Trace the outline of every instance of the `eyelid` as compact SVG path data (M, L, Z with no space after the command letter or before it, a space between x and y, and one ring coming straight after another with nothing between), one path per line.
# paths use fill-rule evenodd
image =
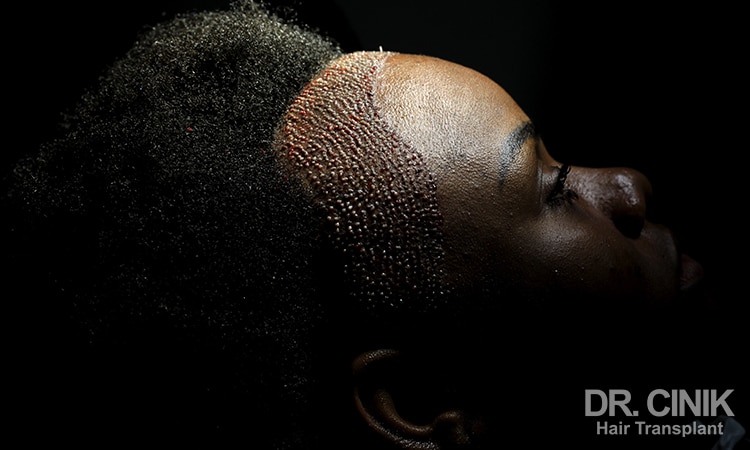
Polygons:
M538 183L539 203L543 210L550 205L550 197L554 196L555 187L558 179L560 167L556 166L552 166L547 162L540 159L538 161ZM551 173L550 169L557 170L558 173Z
M555 189L561 191L565 189L568 174L570 173L571 167L569 164L564 164L558 168L558 173L555 184Z
M567 177L572 167L568 164L564 164L561 166L556 166L554 167L558 172L552 185L547 195L547 204L556 205L560 202L569 202L578 198L576 193L566 187Z
M570 165L563 164L559 166L551 166L556 172L553 180L547 190L547 197L548 199L559 193L563 191L565 187L565 182L570 169Z

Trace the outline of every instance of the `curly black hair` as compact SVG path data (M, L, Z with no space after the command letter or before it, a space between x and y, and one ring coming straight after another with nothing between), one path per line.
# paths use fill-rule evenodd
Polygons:
M181 348L187 359L222 366L213 353L235 368L230 378L210 379L214 369L161 366L174 377L204 378L195 406L175 401L189 382L174 382L169 389L151 387L150 396L171 404L168 415L139 409L127 398L116 419L97 422L105 430L117 420L134 430L159 415L163 434L169 434L170 426L199 425L202 431L235 427L238 433L255 420L258 444L289 445L300 438L293 430L304 410L301 375L309 364L307 347L309 323L319 316L314 304L299 297L313 290L311 261L319 240L308 200L282 176L270 147L277 124L297 94L314 75L342 53L337 44L302 25L283 20L253 2L238 2L226 11L184 13L147 31L65 118L62 135L16 165L8 195L13 212L12 237L41 283L46 273L51 275L43 293L72 306L75 316L98 341L129 341L129 348L139 348L140 357L174 361ZM241 403L228 396L243 394L242 407L229 412L201 411L201 407Z
M405 335L426 339L435 334L415 332L418 326L431 327L436 297L442 297L439 216L430 177L421 167L420 158L389 130L362 125L381 121L367 114L353 121L351 114L319 114L324 128L335 122L361 138L322 164L332 167L326 189L333 197L310 192L303 179L291 174L279 156L280 146L302 152L306 141L321 136L282 135L283 122L311 105L290 108L306 86L344 53L337 43L292 19L283 19L254 2L241 1L222 11L184 13L147 31L65 117L60 136L17 164L10 183L11 238L22 277L34 277L34 294L73 316L85 344L77 388L90 393L82 402L88 412L59 426L76 438L85 429L90 438L114 436L127 429L134 438L150 435L194 437L241 437L263 448L313 447L334 433L328 423L348 423L342 415L351 409L349 366L359 351L399 343ZM352 109L373 108L357 98L371 88L366 81L345 98ZM377 174L371 183L338 176L340 165L362 174ZM445 309L438 314L457 325Z

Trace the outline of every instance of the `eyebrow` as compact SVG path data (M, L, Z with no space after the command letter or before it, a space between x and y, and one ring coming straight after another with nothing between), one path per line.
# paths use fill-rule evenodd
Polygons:
M515 127L502 143L499 154L500 163L499 172L499 183L501 190L506 177L512 165L526 141L531 138L536 138L537 134L536 130L532 122L526 121Z

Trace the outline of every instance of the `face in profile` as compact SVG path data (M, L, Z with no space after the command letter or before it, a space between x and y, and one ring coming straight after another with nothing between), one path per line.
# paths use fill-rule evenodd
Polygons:
M314 80L316 89L290 107L287 138L292 141L285 156L323 210L334 250L342 253L346 272L362 289L353 293L368 307L379 301L399 314L410 300L437 297L504 309L508 303L535 303L549 307L586 308L602 304L638 308L668 303L693 282L700 269L688 259L682 257L669 230L648 220L649 181L639 172L624 168L596 169L570 166L554 158L554 148L548 151L530 119L502 87L476 71L444 60L416 55L365 52L360 56L343 55ZM258 303L283 317L274 322L263 309L252 314L263 326L242 328L239 341L264 344L271 327L283 328L287 354L261 355L262 364L280 359L292 366L294 358L323 346L326 360L316 361L314 369L331 376L335 398L328 407L349 414L356 405L358 419L400 448L436 448L464 446L472 436L505 423L498 405L513 404L500 380L507 380L508 367L525 380L533 371L524 359L545 360L528 347L513 349L517 330L502 327L517 318L488 314L475 335L456 337L459 327L437 328L438 339L429 336L402 352L397 339L409 333L383 326L361 343L359 334L333 336L328 347L328 327L307 348L307 329L295 324L318 325L317 316L292 302L307 300L307 279L282 301L273 289ZM276 289L309 268L307 259L288 274L280 270L260 279ZM219 210L241 211L240 228L246 227L244 203L217 204ZM304 379L280 364L279 385ZM344 330L365 333L372 328L360 325L347 317ZM338 283L340 259L332 258L331 279ZM409 352L426 342L432 348L424 356ZM223 254L225 249L206 238L211 254ZM267 240L268 248L285 244L277 233ZM246 189L227 193L220 182L222 195L241 199ZM316 284L312 300L329 301ZM190 124L185 140L203 136ZM314 276L329 271L311 261ZM290 223L266 220L275 229L288 227ZM214 141L208 132L201 143L213 149ZM291 266L269 251L265 258L282 260L277 266ZM329 433L326 414L317 414L325 429ZM333 295L332 308L337 314L340 297ZM263 240L252 230L241 237ZM209 151L196 161L214 161ZM256 307L243 296L239 306ZM243 261L226 265L246 270ZM263 333L259 340L246 336L252 332ZM355 402L351 402L351 384L355 385ZM188 202L184 207L192 213L197 209ZM261 262L251 269L268 269ZM211 236L225 242L226 234ZM232 180L222 172L215 178ZM319 246L330 252L328 241ZM450 351L439 346L454 343ZM317 236L318 229L302 237ZM275 273L285 274L278 282ZM259 252L246 251L255 258Z
M552 158L529 118L501 86L473 70L444 60L416 55L362 52L341 57L310 83L290 109L280 137L281 153L328 218L333 238L351 273L365 289L354 296L398 311L426 298L432 286L423 274L436 272L451 307L458 303L470 306L426 334L428 343L404 357L399 348L362 348L352 367L358 379L356 401L364 421L392 441L413 442L415 448L434 448L435 433L456 437L471 427L493 429L503 422L497 415L497 402L513 403L497 382L502 376L490 362L499 358L528 378L547 362L542 349L519 346L519 356L504 344L518 338L508 323L530 324L528 310L514 304L540 304L548 310L586 311L612 308L641 311L673 301L698 269L682 257L669 230L648 220L647 205L652 186L640 172L625 168L595 169L569 166ZM413 380L399 390L407 397L435 385L426 396L432 403L443 392L461 392L452 412L416 413L424 427L405 419L403 403L390 398L389 389L402 381L406 373ZM413 358L421 361L406 369L393 361ZM471 410L483 419L474 422L463 413ZM545 329L519 326L523 332L534 334ZM377 336L398 333L386 325ZM414 322L431 321L423 316L413 316ZM393 335L382 340L393 346Z
M504 89L474 70L450 62L425 56L395 54L388 57L375 80L374 103L381 116L402 140L420 155L434 179L436 200L442 217L441 227L445 260L444 278L458 298L494 303L535 301L551 308L586 309L613 308L643 311L669 304L694 281L701 270L696 263L681 254L669 229L648 220L648 204L652 189L644 174L628 168L587 168L567 165L553 158L529 118ZM504 420L492 417L498 406L493 401L509 403L509 392L496 393L497 379L477 377L477 373L501 375L486 367L474 370L468 383L482 386L481 392L465 396L488 399L489 407L476 407L487 421L466 421L463 411L437 415L431 425L416 429L398 413L399 406L392 399L360 394L358 406L372 428L393 439L407 435L419 441L419 434L434 436L442 425L454 431L472 426L487 430L499 426ZM477 350L466 367L481 363L503 339L494 334L489 341L474 341ZM392 358L388 352L365 353L355 364L355 369L367 373L367 367ZM506 350L502 351L503 362L513 361ZM418 385L433 375L428 373L414 384ZM453 361L448 366L463 366Z
M653 305L674 299L681 286L681 257L671 234L665 227L647 221L647 202L652 190L648 181L639 171L623 168L597 169L569 166L554 159L524 112L502 88L486 77L468 68L438 59L409 55L395 55L387 59L375 96L384 116L411 145L424 155L427 164L435 175L439 205L442 213L447 265L446 274L454 288L469 295L476 288L495 294L499 302L508 297L507 292L515 292L544 301L616 302L629 301Z

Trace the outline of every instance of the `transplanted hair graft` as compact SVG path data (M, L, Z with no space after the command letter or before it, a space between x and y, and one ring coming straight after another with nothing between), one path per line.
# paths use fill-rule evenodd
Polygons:
M326 217L335 247L343 253L348 276L355 289L354 294L372 310L384 303L391 308L419 310L432 307L444 295L441 276L443 251L440 236L441 217L437 204L435 183L420 154L404 142L381 116L374 99L375 79L390 54L382 52L361 52L347 55L339 59L308 85L291 107L280 130L279 150L295 174L303 179L318 207Z

